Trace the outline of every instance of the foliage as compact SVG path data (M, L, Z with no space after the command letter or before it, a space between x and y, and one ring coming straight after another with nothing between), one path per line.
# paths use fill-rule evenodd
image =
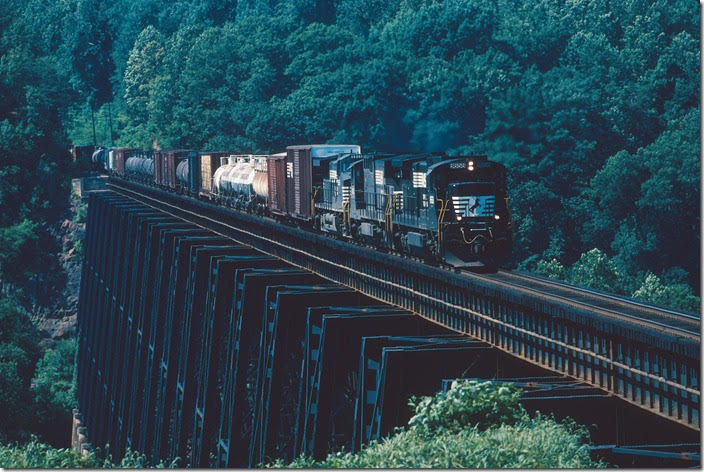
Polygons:
M613 288L619 286L619 281L621 275L612 260L603 252L595 248L583 254L580 258L571 268L571 281L578 285L590 287L605 291L613 291Z
M77 348L77 343L75 339L59 340L54 348L46 350L36 366L31 389L34 395L35 413L38 419L38 428L42 433L42 440L54 445L61 445L66 443L66 433L71 427L71 411L76 406L75 363L75 356Z
M455 433L445 433L428 438L412 430L402 432L379 442L373 442L356 454L344 453L331 454L324 461L316 462L302 457L287 466L291 468L462 468L588 468L603 467L602 463L597 463L590 458L588 448L583 442L583 431L568 424L560 424L549 418L538 417L520 424L504 425L480 432L474 427Z
M88 210L88 204L79 199L77 199L75 214L73 220L74 223L78 224L87 222L86 221Z
M93 469L104 468L127 468L134 469L147 467L148 463L145 456L128 449L120 463L114 463L107 459L101 459L94 451L84 454L70 449L60 448L58 449L41 442L35 436L29 441L23 444L0 445L0 468L41 468L45 469L54 468L89 468ZM173 469L178 463L174 462L167 464L162 462L155 467L160 468L168 467Z
M79 452L68 449L56 449L47 444L39 442L36 437L31 439L33 440L21 445L16 444L6 445L0 445L0 467L7 468L97 468L102 465L100 460L93 454L84 455Z
M0 255L0 279L17 283L22 282L28 272L36 272L36 267L27 267L28 255L34 254L42 252L39 242L38 225L30 220L24 220L17 224L4 228L0 228L0 247L4 248Z
M37 334L36 330L26 314L21 311L17 300L10 297L2 297L0 301L0 393L0 416L3 420L0 430L0 441L4 441L26 437L27 430L33 425L34 412L30 390L30 384L35 364L39 358L40 350L36 344Z
M521 391L509 385L498 385L491 382L453 382L452 388L447 392L412 400L416 415L409 422L408 428L380 441L373 441L356 454L341 452L331 454L323 461L317 462L303 455L285 467L296 468L456 468L461 467L484 468L545 468L604 467L603 463L592 460L589 454L587 430L570 421L559 423L538 413L534 418L530 418L517 402ZM284 467L284 463L280 460L271 465L275 467Z
M666 285L660 278L651 273L647 273L641 286L633 292L633 297L666 306L687 310L691 312L698 312L700 308L700 298L694 295L691 288L685 284L679 283Z
M546 277L554 279L563 280L566 278L566 269L558 260L554 258L548 261L542 260L538 261L535 271L536 274L542 275Z
M603 252L595 248L585 254L571 266L566 268L556 259L548 260L538 260L533 267L534 258L522 268L550 278L562 280L578 285L590 287L610 292L617 293L660 305L697 313L700 309L700 297L695 295L691 287L685 282L687 278L687 272L680 267L675 267L663 272L663 278L659 277L651 272L641 272L634 276L621 272L618 267L617 257L610 258Z
M455 381L447 392L441 392L435 395L409 399L409 404L416 414L408 422L411 428L422 434L432 435L448 433L456 433L464 429L468 425L475 425L480 431L498 424L512 425L524 418L525 412L519 404L520 390L510 385L506 385L496 388L492 382L488 381L483 382L475 381L459 382Z

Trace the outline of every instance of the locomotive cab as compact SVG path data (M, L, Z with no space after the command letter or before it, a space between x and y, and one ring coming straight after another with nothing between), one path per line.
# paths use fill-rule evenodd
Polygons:
M473 156L446 163L436 173L436 188L438 188L438 199L443 202L438 208L438 217L442 256L447 263L456 266L466 266L481 265L494 268L506 262L510 257L512 234L510 216L506 191L506 169L499 163L488 161L484 156ZM445 195L440 195L443 189Z

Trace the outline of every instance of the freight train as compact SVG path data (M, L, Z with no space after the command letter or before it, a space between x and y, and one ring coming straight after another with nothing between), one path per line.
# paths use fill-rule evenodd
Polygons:
M226 152L199 152L192 150L148 151L129 148L99 148L92 156L93 162L113 175L255 214L274 218L282 224L296 225L391 252L416 256L433 263L442 262L455 267L481 266L495 268L509 261L512 244L512 224L506 188L506 168L484 156L451 157L442 153L398 154L363 153L359 145L289 145L285 152L268 155L245 155Z

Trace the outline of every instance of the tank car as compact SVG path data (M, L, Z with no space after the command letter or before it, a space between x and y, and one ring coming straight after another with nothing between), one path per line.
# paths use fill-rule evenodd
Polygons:
M129 157L125 160L125 175L129 178L141 182L150 184L154 183L155 163L154 152L138 150L130 153Z
M245 211L261 213L265 208L268 195L267 166L267 155L232 155L228 157L221 157L221 166L214 172L212 180L212 192L217 202Z

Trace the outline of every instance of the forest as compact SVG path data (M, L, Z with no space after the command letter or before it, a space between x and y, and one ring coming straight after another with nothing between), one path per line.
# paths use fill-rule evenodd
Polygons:
M586 0L582 1L436 0L128 0L5 0L0 6L0 340L0 442L29 438L30 433L61 446L39 411L51 403L70 415L72 370L57 359L70 362L75 343L45 348L38 345L33 318L37 306L49 306L65 282L56 262L60 249L55 229L67 213L71 170L70 144L120 145L159 149L180 148L262 153L279 151L291 143L358 142L365 151L445 151L451 154L482 153L508 167L510 204L515 225L513 267L693 312L700 311L700 43L699 4L690 0Z

